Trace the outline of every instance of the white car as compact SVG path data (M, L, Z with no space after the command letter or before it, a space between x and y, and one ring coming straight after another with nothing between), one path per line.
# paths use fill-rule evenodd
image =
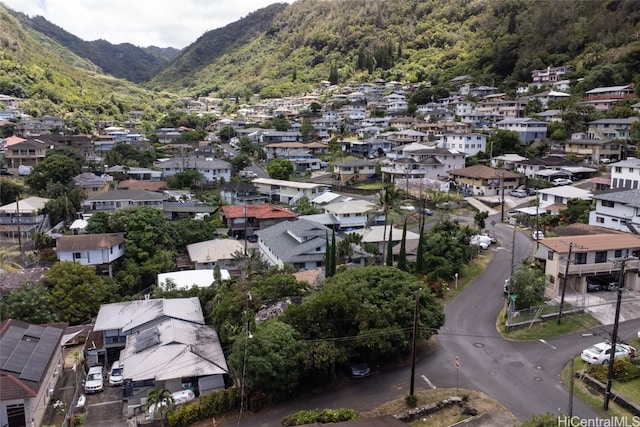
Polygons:
M581 359L587 363L594 364L605 364L609 363L611 351L611 344L606 342L602 342L593 345L584 350L581 355ZM616 359L628 356L629 357L635 357L636 353L636 349L628 344L617 343L614 358Z
M101 392L104 390L103 383L103 366L95 366L90 368L85 381L84 386L84 390L86 394Z
M488 249L492 242L490 237L483 235L473 235L472 237L471 235L469 242L471 245L475 245L480 247L480 248L484 250Z
M122 385L123 381L123 367L121 366L119 361L115 361L112 366L111 370L109 374L109 386L115 386Z
M416 210L416 208L415 207L411 205L406 204L400 206L399 209L408 212L415 212Z
M552 181L552 185L555 186L559 186L570 185L572 184L572 180L567 178L557 178Z
M531 235L533 240L541 240L545 238L544 232L539 230L537 231L533 231Z

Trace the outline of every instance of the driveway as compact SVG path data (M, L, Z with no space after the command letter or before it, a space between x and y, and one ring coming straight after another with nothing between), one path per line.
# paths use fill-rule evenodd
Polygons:
M617 295L616 291L611 292L607 291L593 292L584 294L571 291L567 291L565 295L565 301L576 307L584 307L585 311L597 319L604 325L612 325L615 320L615 315ZM640 291L624 289L622 295L622 299L620 311L620 322L637 319L640 313ZM558 302L561 298L556 298Z

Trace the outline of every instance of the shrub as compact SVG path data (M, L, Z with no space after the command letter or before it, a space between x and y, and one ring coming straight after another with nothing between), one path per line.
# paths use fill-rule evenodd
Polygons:
M340 408L342 409L325 409L321 411L317 410L305 411L300 411L282 419L282 427L289 427L314 423L333 423L347 421L356 419L358 415L356 411L351 409Z
M188 404L178 406L168 415L169 427L185 427L203 419L207 419L216 416L222 415L236 408L238 397L235 389L231 388L214 392L210 394L200 396L197 400Z
M417 405L417 397L414 395L410 395L412 394L405 396L405 403L408 407L413 408L415 408Z

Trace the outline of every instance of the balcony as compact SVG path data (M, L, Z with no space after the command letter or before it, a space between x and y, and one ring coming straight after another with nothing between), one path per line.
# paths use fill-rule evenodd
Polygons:
M585 264L569 264L568 276L581 276L602 275L606 274L617 275L620 271L620 267L619 263L612 262L608 261L609 262ZM627 264L625 268L626 272L638 271L638 265ZM565 266L564 262L561 263L558 274L558 277L564 277Z

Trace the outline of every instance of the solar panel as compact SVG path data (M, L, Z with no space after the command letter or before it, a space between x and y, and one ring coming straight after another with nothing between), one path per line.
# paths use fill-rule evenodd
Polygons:
M135 343L135 353L140 352L150 347L159 343L159 331L157 327L155 327L142 331L137 335Z
M36 346L36 342L27 340L21 340L14 348L12 353L8 359L3 366L3 369L12 372L17 373L21 373L28 359L31 355Z
M14 326L10 326L9 328L2 337L0 348L0 368L5 369L4 365L10 357L12 353L17 345L21 340L24 333L24 329Z
M30 325L27 329L24 335L40 338L47 328L41 326L35 325Z
M51 357L55 352L61 337L63 330L54 328L48 327L43 331L40 339L36 345L34 350L24 367L20 376L21 379L38 382L41 380L43 374L46 370Z

